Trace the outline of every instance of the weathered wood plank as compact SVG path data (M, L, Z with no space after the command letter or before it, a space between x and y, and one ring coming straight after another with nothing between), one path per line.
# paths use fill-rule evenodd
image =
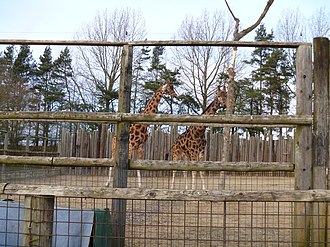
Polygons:
M54 197L48 196L25 195L24 204L24 216L22 234L22 246L38 246L51 247L52 245L53 222L54 214Z
M233 115L229 116L213 115L206 116L196 115L188 115L182 114L179 119L176 114L143 114L123 113L85 112L40 112L30 111L28 112L0 111L0 120L16 120L43 121L41 122L50 121L75 122L95 122L99 123L104 122L122 122L155 123L182 125L193 125L193 123L198 123L198 125L213 126L209 124L212 124L216 126L227 125L256 126L263 125L276 125L276 127L289 126L311 125L313 120L311 114L295 116L293 115L280 115L266 116L252 115Z
M239 191L223 190L219 191L185 190L146 189L138 188L127 188L91 187L54 186L44 185L3 184L0 184L2 188L1 194L10 195L39 195L60 197L81 198L110 199L145 200L167 200L190 201L203 201L226 202L232 201L261 202L330 202L330 190L307 190L285 191Z
M155 160L130 160L129 165L130 169L143 170L160 170L164 171L169 170L181 170L212 171L228 171L245 172L268 171L294 171L294 164L287 162L247 162L243 161L239 162L206 161L200 161L196 162L192 161L177 161ZM52 166L67 167L65 166L78 167L113 167L115 164L115 160L107 158L89 158L67 157L49 157L27 156L14 156L0 155L0 164L22 165L20 164L29 165Z
M327 181L326 168L329 167L329 124L328 120L329 104L329 47L329 39L324 37L314 38L313 46L314 50L314 112L313 135L313 189L327 189ZM318 215L312 218L313 229L312 236L312 243L326 243L327 241L326 233L327 223L327 207L326 203L322 203L313 205L313 215Z
M113 171L113 188L127 188L129 157L129 130L130 126L128 122L118 122L116 126L116 144L115 165ZM130 110L130 102L132 79L132 70L133 48L134 47L125 45L122 50L122 55L120 77L118 105L118 111L121 113L128 113ZM126 200L118 200L116 199L112 201L112 229L113 238L111 244L113 246L125 246L125 235L126 213Z
M296 90L296 115L312 115L312 52L310 46L303 45L297 48L296 71L297 75ZM295 162L296 166L295 171L295 190L307 190L312 188L312 126L299 126L296 128L295 139ZM293 239L296 246L307 246L310 239L310 218L305 214L310 215L310 205L306 205L298 203L294 205L294 224Z
M54 166L61 166L84 167L107 167L114 166L114 160L107 158L90 158L68 157L54 157L32 156L16 156L0 155L0 164L22 165L20 164L29 165Z
M212 161L174 161L146 160L130 160L130 169L145 170L174 170L201 171L226 171L245 172L268 171L294 171L294 164L286 162L247 162L243 161L239 162Z
M103 41L79 40L36 40L14 39L0 39L0 44L21 45L27 44L28 45L54 45L77 46L122 46L126 45L133 46L225 46L248 47L266 47L289 48L296 48L301 45L305 44L311 46L311 43L291 42L261 42L239 41L200 41L192 40L194 41L184 40L166 40L154 41L150 40L140 41L123 41L119 42Z

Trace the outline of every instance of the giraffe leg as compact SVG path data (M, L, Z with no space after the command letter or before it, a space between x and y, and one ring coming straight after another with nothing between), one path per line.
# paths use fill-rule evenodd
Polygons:
M195 190L196 188L196 175L197 171L192 171L192 190Z
M173 157L173 161L177 161L180 160L181 156L181 153L176 144L174 144L172 148ZM174 171L173 169L172 174L171 189L174 189L175 177L177 171L175 169Z
M111 154L111 158L112 160L114 156L116 151L116 136L114 136L112 137ZM112 167L109 167L109 174L108 179L106 183L106 187L109 187L110 186L110 182L112 174Z
M138 147L137 154L137 159L143 159L143 145L141 145ZM138 186L140 189L142 186L141 171L139 170L137 170Z
M176 172L174 169L172 172L172 176L171 187L169 188L174 189L174 184Z
M189 181L188 175L188 171L183 171L184 176L185 178L186 186L186 190L188 190L189 183L188 179ZM187 154L185 154L185 159L186 161L190 161L191 159L191 157ZM193 174L192 175L193 177Z
M196 177L197 171L192 171L192 179L191 184L192 190L195 190L196 188ZM197 157L195 153L192 153L190 157L192 161L197 161Z
M188 172L187 171L183 171L183 173L185 180L185 189L188 190Z
M110 186L110 182L112 173L112 167L109 167L109 174L108 179L106 183L106 187L109 187Z
M205 173L204 171L199 171L200 176L202 184L202 190L206 190L205 181L204 177ZM204 161L204 151L202 151L199 156L199 160L202 161Z
M204 177L205 173L204 171L200 171L200 173L199 171L202 182L202 190L206 190Z

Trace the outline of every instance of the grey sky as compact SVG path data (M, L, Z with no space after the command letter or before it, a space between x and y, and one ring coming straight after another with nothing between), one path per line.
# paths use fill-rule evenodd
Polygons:
M102 11L106 8L110 10L117 7L129 7L140 10L146 21L149 40L158 40L171 39L176 32L178 27L186 15L190 15L199 16L205 10L212 11L222 9L227 10L225 4L224 0L168 0L164 1L150 0L95 0L91 1L79 0L59 0L55 1L35 0L0 0L1 11L0 20L0 39L73 39L74 32L78 30L85 24L92 20L98 11ZM326 7L330 4L328 0L317 0L313 1L309 0L275 0L269 12L264 20L267 29L275 28L282 11L289 8L295 10L297 7L307 18L321 7ZM262 11L267 1L268 0L228 0L235 14L241 21L241 28L245 28L253 23Z

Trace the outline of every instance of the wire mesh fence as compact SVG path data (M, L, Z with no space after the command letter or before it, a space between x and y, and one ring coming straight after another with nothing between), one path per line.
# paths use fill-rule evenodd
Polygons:
M125 231L125 246L132 246L290 246L296 241L292 238L294 214L294 202L272 202L226 201L222 202L206 201L152 200L127 200ZM106 246L113 240L112 231L113 225L111 219L113 213L111 199L76 198L56 197L53 215L52 246ZM109 168L101 167L68 167L70 168L16 166L10 169L3 165L2 172L9 172L12 176L2 176L1 182L29 185L45 185L77 187L104 187L108 177ZM294 191L294 180L293 173L287 172L285 176L268 172L250 172L240 173L207 171L205 178L207 190L254 191L270 191L275 190ZM21 246L24 235L23 231L25 202L24 195L1 195L1 246ZM172 172L147 171L142 173L142 188L148 189L169 189L172 181ZM177 172L174 186L175 190L185 190L186 182L191 183L191 174L185 179L182 172ZM138 186L136 172L130 170L128 178L128 187L134 188ZM197 190L201 189L201 178L197 176ZM312 216L307 206L303 217ZM316 213L315 217L323 217Z
M252 202L244 201L234 202L151 200L127 200L127 205L125 229L125 246L290 246L300 243L292 237L295 230L302 230L294 227L293 221L296 216L320 218L327 216L309 210L311 204L304 202L300 203L304 209L304 213L300 215L294 215L294 202ZM52 246L109 246L113 239L112 232L113 226L111 218L115 212L111 211L111 199L75 198L56 198L53 214ZM22 229L25 222L24 210L25 206L23 196L2 195L0 205L0 242L0 246L22 246L22 239L29 235ZM310 230L320 232L328 229L313 228ZM312 203L317 207L329 204L323 203ZM323 244L316 239L312 239L310 243ZM30 243L34 246L40 246L40 243ZM39 232L40 236L44 236L45 232Z
M104 187L109 177L109 168L105 167L51 167L43 166L17 165L13 166L9 165L2 165L1 172L0 182L4 183L8 182L22 184L51 185ZM275 172L239 172L215 171L207 171L204 175L206 189L211 190L257 191L270 190L294 190L294 173L289 171ZM142 188L157 189L170 189L172 184L173 175L173 171L141 171L142 181ZM187 172L187 178L185 178L182 171L176 171L175 176L173 189L182 190L186 189L186 185L191 190L192 180L192 176L191 172ZM138 187L138 180L136 171L128 171L128 187L134 188ZM202 180L197 171L196 180L196 189L202 189ZM113 176L110 179L110 188L112 185Z

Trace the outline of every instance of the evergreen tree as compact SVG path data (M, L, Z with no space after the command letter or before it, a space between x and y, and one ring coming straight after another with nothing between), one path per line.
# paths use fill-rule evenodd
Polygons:
M269 47L256 47L252 53L252 58L248 61L245 62L252 65L256 68L252 72L251 76L253 81L255 85L255 89L258 93L258 99L259 104L257 110L256 108L254 112L259 115L263 114L264 108L264 103L265 93L264 89L265 77L266 72L265 69L265 65L267 61L270 56L273 49ZM273 33L267 34L264 24L261 24L259 28L256 30L256 34L255 41L273 41L274 38Z
M36 74L38 78L34 87L36 90L38 95L41 100L41 106L43 111L49 111L56 110L60 109L60 105L63 101L64 97L64 90L65 86L63 81L58 81L54 72L54 64L52 60L51 47L47 46L44 51L43 55L39 57L40 61Z
M287 53L284 49L266 47L268 48L258 47L252 53L252 59L245 62L252 65L256 68L251 72L251 78L247 78L240 82L249 88L246 94L247 97L251 97L250 100L250 105L245 105L245 107L250 108L250 114L271 114L269 115L278 114L287 114L289 110L291 101L294 95L291 89L292 85L294 70L290 64ZM258 30L257 28L255 40L258 41L273 41L274 38L273 33L267 34L265 26L262 24ZM258 97L258 104L254 101ZM249 131L255 133L255 131L251 129ZM246 109L245 112L249 112Z
M72 60L69 49L67 47L61 51L59 56L55 61L54 59L52 77L54 81L57 86L62 88L63 96L65 97L59 97L59 110L67 110L72 111L77 109L79 104L77 97L77 90L75 85L73 81L73 75Z
M64 89L66 84L60 79L62 75L57 74L55 68L58 67L60 60L57 59L55 64L53 61L51 48L48 45L45 49L43 54L39 58L40 62L37 69L36 74L36 79L34 87L35 93L37 97L40 101L40 111L53 111L60 110L62 105L64 101L65 95ZM56 125L45 122L41 123L42 129L43 142L43 146L48 146L49 136L52 132L52 128ZM35 140L37 146L39 142L39 123L36 127Z
M287 58L287 55L283 49L274 49L271 55L268 59L265 65L266 76L265 87L267 92L265 100L270 115L273 115L274 113L283 114L287 114L289 110L291 101L294 95L290 87L289 83L293 77L293 71L291 68Z
M30 83L33 79L33 75L35 67L35 63L33 59L30 47L26 45L21 45L18 53L13 46L8 46L0 58L0 93L1 91L0 104L1 110L12 111L18 111L29 110L33 101L33 96L30 89ZM7 133L9 133L9 139L10 145L17 147L21 135L24 131L24 122L14 121L5 121L1 123L1 128L6 129Z
M133 80L132 91L133 96L132 99L132 109L133 113L139 112L139 108L141 109L143 104L142 97L138 97L144 93L143 89L144 81L147 79L145 73L145 63L151 58L149 54L151 50L147 47L142 47L140 51L138 51L134 61L133 64L133 69L132 82Z
M8 46L1 57L0 58L0 88L1 86L0 95L1 95L0 100L0 106L1 110L10 110L11 108L11 100L11 96L10 92L12 87L11 87L10 83L12 82L13 73L14 53L14 46Z
M164 60L163 56L165 53L165 47L161 46L157 46L153 48L152 53L151 59L150 66L147 71L148 75L144 85L143 84L144 93L143 98L144 96L144 107L157 89L166 81L173 83L174 87L180 84L178 77L179 75L179 70L177 69L172 70L167 68L166 63L162 60ZM173 113L174 109L173 108L173 101L172 97L165 95L164 94L164 98L167 102L171 109L167 112ZM161 111L163 109L158 109Z

